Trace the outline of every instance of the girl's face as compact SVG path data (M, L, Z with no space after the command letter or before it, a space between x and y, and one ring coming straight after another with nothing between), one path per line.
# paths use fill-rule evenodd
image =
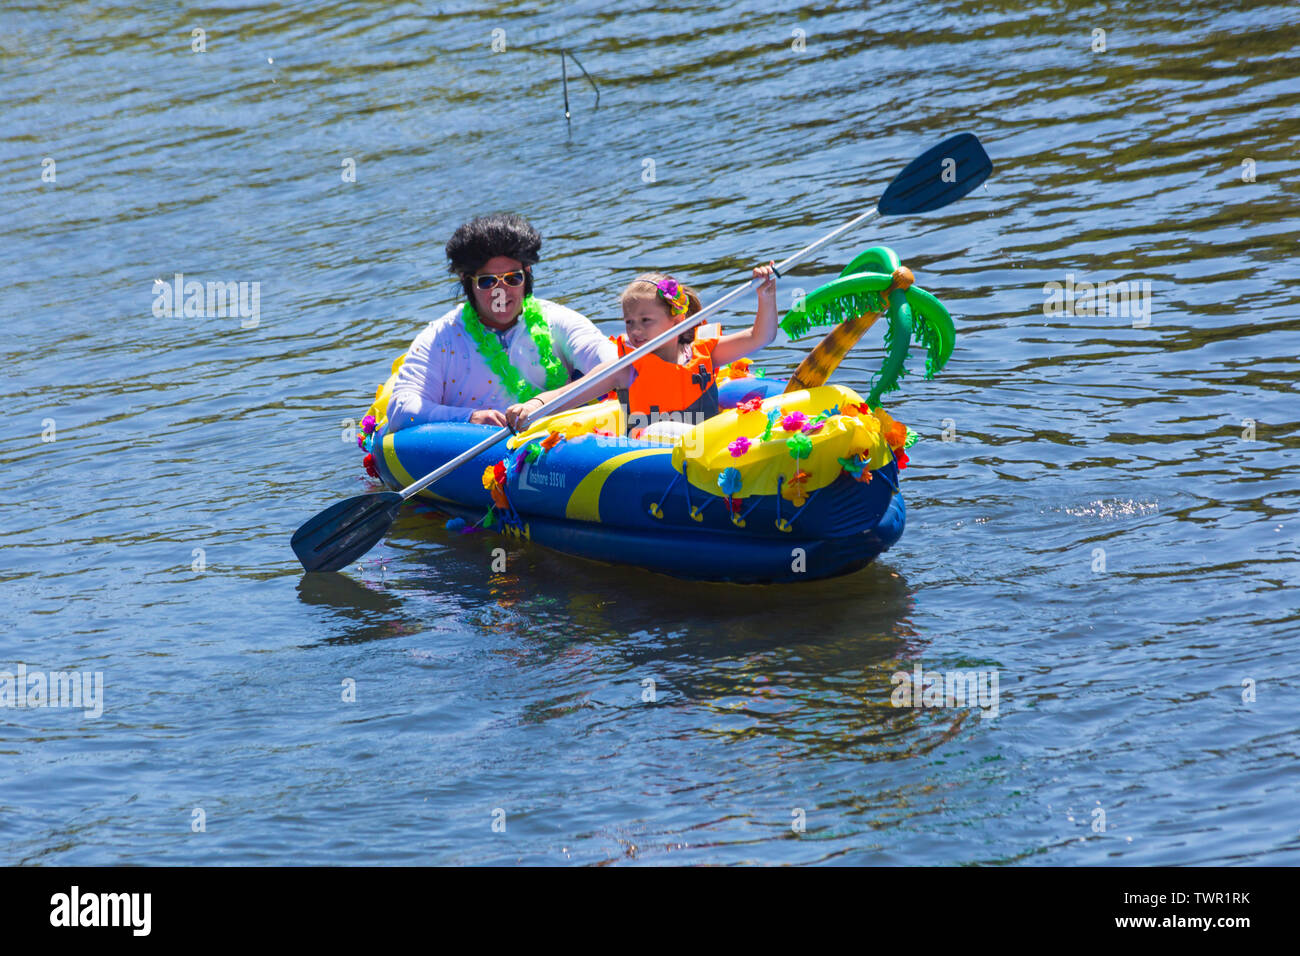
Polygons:
M639 347L677 324L672 317L667 305L658 296L631 298L623 304L623 310L627 339L634 348ZM667 360L676 360L678 345L675 340L670 340L654 353Z

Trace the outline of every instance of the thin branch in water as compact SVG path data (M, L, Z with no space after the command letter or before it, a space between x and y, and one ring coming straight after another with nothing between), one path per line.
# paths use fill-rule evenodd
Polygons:
M566 50L559 50L559 54L561 58L564 110L566 121L570 119L571 113L568 95L566 57L573 60L591 85L596 97L595 109L599 107L600 92L594 80L574 55Z
M600 95L599 90L594 80L578 60L575 55L566 51L567 55L572 58L583 74L591 84L596 97L595 108L598 108Z
M563 87L564 107L564 114L567 122L570 117L570 112L567 89L567 71L565 57L565 52L561 50L560 54L561 58Z

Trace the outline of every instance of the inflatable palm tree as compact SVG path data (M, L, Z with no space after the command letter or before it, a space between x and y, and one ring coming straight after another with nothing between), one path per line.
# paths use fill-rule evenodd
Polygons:
M873 377L867 403L873 408L879 407L881 396L898 388L898 380L906 374L905 363L912 340L926 348L925 379L932 379L945 365L955 345L955 330L949 311L932 295L914 284L911 271L902 265L895 251L879 245L860 254L843 270L839 278L815 290L785 316L780 325L791 339L801 337L817 326L835 326L800 365L787 385L786 392L823 385L853 346L882 313L889 319L884 335L886 355L879 371Z

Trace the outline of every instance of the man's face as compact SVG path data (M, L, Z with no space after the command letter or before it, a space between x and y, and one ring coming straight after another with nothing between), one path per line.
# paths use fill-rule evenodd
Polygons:
M481 289L475 280L473 291L476 312L484 323L490 326L502 327L510 324L520 312L525 288L524 282L512 287L502 278L489 289ZM496 256L484 263L474 275L480 277L525 271L523 265L517 260L503 256Z

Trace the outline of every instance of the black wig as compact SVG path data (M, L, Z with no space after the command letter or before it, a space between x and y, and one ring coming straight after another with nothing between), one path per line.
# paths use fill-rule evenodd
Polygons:
M463 290L467 298L472 302L472 275L493 257L502 256L518 260L525 268L538 262L542 239L540 233L522 217L514 214L493 214L476 218L459 226L448 241L445 248L450 271L460 277ZM526 274L525 295L531 295L533 290L533 277L530 270Z

